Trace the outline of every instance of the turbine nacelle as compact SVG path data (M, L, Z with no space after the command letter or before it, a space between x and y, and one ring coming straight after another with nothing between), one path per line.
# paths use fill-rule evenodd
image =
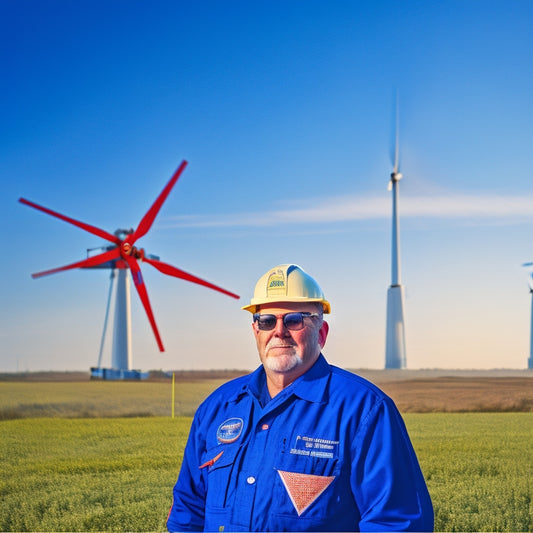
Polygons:
M160 257L152 254L146 254L144 248L138 248L134 246L127 242L123 242L121 246L121 255L124 260L127 256L143 261L152 260L159 261Z
M389 191L392 190L393 184L397 182L402 178L402 174L398 172L392 172L391 174L391 178L388 183L388 189Z
M122 240L126 238L127 236L132 234L134 233L134 229L133 228L127 229L122 229L118 228L114 233L115 236Z
M393 172L392 174L391 172L391 181L395 182L400 180L403 176L401 173L397 172Z

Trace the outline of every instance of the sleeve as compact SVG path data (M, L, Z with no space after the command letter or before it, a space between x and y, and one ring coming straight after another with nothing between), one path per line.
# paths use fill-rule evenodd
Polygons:
M205 440L202 436L199 421L201 417L197 413L194 418L185 449L183 460L178 478L173 490L173 501L166 523L168 531L172 532L181 531L203 531L204 527L205 505L206 485L203 472L200 468L202 451L204 447Z
M374 406L358 431L353 442L351 482L352 490L360 512L360 531L433 531L434 519L432 503L416 456L403 421L392 400L386 396Z

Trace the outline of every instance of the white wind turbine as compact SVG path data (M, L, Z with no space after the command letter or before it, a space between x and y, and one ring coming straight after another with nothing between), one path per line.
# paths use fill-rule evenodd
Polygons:
M387 188L392 191L392 244L391 267L391 284L387 293L387 313L385 369L402 369L406 367L405 331L404 318L404 290L401 284L400 263L399 220L398 208L399 192L399 181L402 177L399 167L399 105L396 101L396 120L395 145L393 159L393 171Z
M530 271L533 267L533 263L526 263L521 265L529 270L530 270L529 275L529 286L530 292L532 296L531 311L531 316L530 337L530 352L528 360L528 369L533 369L533 273Z

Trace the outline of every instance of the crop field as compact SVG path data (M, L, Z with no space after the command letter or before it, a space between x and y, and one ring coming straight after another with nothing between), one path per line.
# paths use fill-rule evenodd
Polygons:
M86 380L82 382L61 381L57 382L5 382L0 384L0 420L23 418L57 417L68 418L98 418L170 416L172 410L171 401L172 395L170 382L118 382ZM224 381L210 379L191 382L176 383L175 413L186 416L192 416L201 400Z
M533 532L533 413L445 413L415 414L407 413L404 417L422 468L435 508L435 531L502 531Z
M41 375L24 374L18 379L0 373L0 420L42 417L88 418L166 416L171 415L171 382L169 378L135 382L90 381L86 373L45 373ZM359 373L378 385L393 398L402 413L451 412L533 412L533 371L517 371L510 376L497 370L477 373L445 371L403 371L368 371ZM208 371L204 372L182 372L176 374L175 414L192 416L199 402L213 390L227 380L243 373L236 371Z
M176 418L170 418L170 385L168 381L142 383L9 381L0 382L0 466L2 474L0 484L0 531L163 531L193 412L200 400L225 379L190 380L176 383ZM519 387L513 393L522 400L510 397L510 389L502 385L506 392L495 404L493 381L474 399L472 391L482 388L478 382L459 387L454 377L450 385L454 401L459 388L470 391L460 410L455 404L441 405L441 412L404 411L404 417L428 484L435 510L435 531L490 531L533 532L532 480L533 476L533 416L526 391ZM417 405L412 392L417 386L408 380L402 397L410 396L410 405ZM485 412L483 399L491 389L494 412ZM439 398L445 398L443 381L435 389ZM383 388L400 387L397 381L383 382ZM423 399L429 386L425 381L419 390Z

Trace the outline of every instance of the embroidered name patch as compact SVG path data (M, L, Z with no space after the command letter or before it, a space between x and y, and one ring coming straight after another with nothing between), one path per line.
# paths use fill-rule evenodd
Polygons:
M289 452L292 454L331 459L337 457L338 451L339 441L335 441L326 439L303 436L298 435L294 445Z
M236 441L242 433L243 427L243 420L240 418L230 418L224 422L220 425L217 431L217 439L220 443L225 444L232 443Z

